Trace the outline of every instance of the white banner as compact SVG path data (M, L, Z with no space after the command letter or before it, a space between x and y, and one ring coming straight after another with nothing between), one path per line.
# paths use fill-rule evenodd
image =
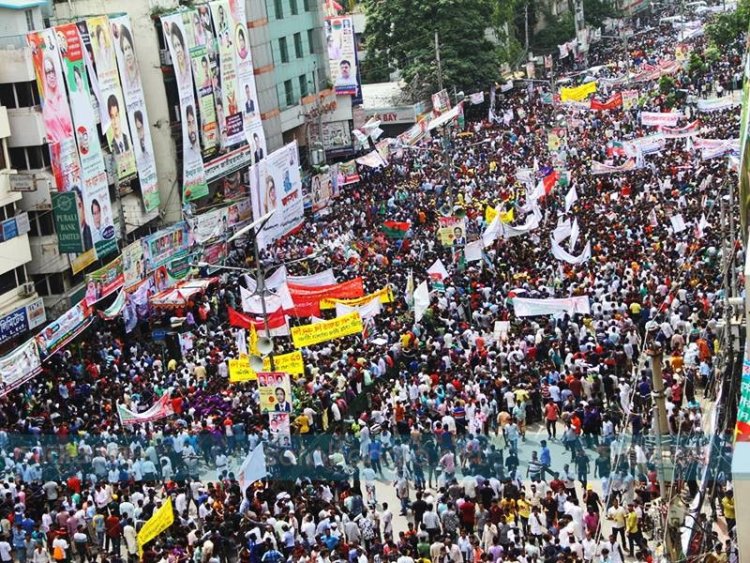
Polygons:
M174 413L169 392L167 392L153 405L147 410L141 413L137 413L130 410L121 404L117 404L117 408L121 423L125 426L136 424L141 424L158 420L168 417Z
M699 99L697 103L697 108L699 112L708 112L723 111L742 104L739 100L735 100L730 96L727 96L719 98Z
M528 234L530 232L538 227L540 223L539 215L535 214L529 214L526 219L525 223L523 225L515 226L504 224L501 225L503 233L503 237L507 239Z
M34 338L15 348L13 352L0 358L0 396L3 396L26 381L33 377L41 371L41 361Z
M294 141L276 151L250 169L250 185L254 216L256 220L270 212L274 212L270 219L258 236L258 243L262 249L302 226L304 222L304 205L299 165L298 144Z
M679 119L683 116L681 112L670 112L666 113L656 112L641 112L641 123L645 126L667 126L672 127L676 126Z
M577 297L561 298L535 299L527 298L513 298L512 301L514 308L514 312L517 317L523 317L560 314L567 313L571 315L577 314L590 315L590 305L588 296L575 296Z
M467 244L464 249L464 255L467 262L479 261L482 260L482 253L484 245L483 240L480 239Z
M587 262L591 257L591 245L588 241L583 251L579 256L574 256L566 251L552 238L551 243L553 255L558 259L574 265L578 265Z

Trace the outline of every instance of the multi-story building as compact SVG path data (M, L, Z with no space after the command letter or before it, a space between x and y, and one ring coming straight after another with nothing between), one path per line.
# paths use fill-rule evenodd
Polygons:
M28 213L29 232L0 246L26 244L26 252L13 248L13 278L27 295L36 290L43 298L52 318L80 300L84 291L84 274L102 264L98 261L84 268L74 267L77 255L60 253L52 207L52 193L56 191L42 110L42 100L37 85L31 50L27 45L26 33L103 14L99 0L54 0L52 4L43 0L8 0L0 5L0 104L7 107L8 128L6 165L18 173L9 175L0 187L1 204L13 208L0 207L0 220L8 220L17 209ZM351 131L351 96L336 96L331 86L323 28L323 15L316 0L246 0L246 13L258 100L268 153L295 139L299 142L302 163L309 161L307 148L330 126ZM116 181L109 160L108 171L115 229L121 248L130 241L159 228L183 219L186 213L195 215L224 204L222 188L229 181L243 181L253 154L246 143L204 159L210 195L185 207L182 195L182 149L179 104L172 65L158 16L182 9L177 0L163 0L157 4L146 0L111 0L105 4L108 14L127 14L130 18L134 45L147 110L161 206L147 213L137 191ZM12 264L0 262L0 323L4 305L3 280Z

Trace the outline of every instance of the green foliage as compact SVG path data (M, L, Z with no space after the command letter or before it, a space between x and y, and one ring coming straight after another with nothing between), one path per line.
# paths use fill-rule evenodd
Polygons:
M716 45L711 45L706 48L704 55L706 61L710 64L718 62L721 56L721 53L719 49Z
M711 43L721 48L725 48L738 42L747 31L750 24L750 0L740 0L736 10L732 12L717 14L712 19L706 26L706 35Z
M366 31L367 60L372 62L374 76L382 76L385 68L399 69L411 98L415 100L422 99L437 91L438 75L435 57L434 36L436 30L439 35L442 72L444 87L469 92L482 88L499 76L500 52L485 36L485 30L491 27L492 3L488 0L365 0L368 19Z
M567 12L561 16L554 16L549 12L544 12L544 19L547 23L546 27L538 33L534 35L532 44L535 49L542 50L550 50L555 49L558 45L569 41L575 37L575 24L572 12Z
M603 0L583 0L584 14L585 22L594 27L601 27L605 19L610 18L616 18L621 17L621 12L614 7L613 3Z
M693 51L690 55L688 62L688 70L691 75L701 75L706 71L707 67L706 63L699 53Z
M665 75L660 78L659 83L659 89L660 93L664 95L668 95L673 92L675 87L675 81L671 76Z

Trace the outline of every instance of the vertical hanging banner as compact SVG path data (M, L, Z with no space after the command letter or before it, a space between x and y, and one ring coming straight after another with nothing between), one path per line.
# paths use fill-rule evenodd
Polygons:
M202 153L205 158L215 153L219 144L213 88L213 78L208 46L213 51L215 45L210 27L206 29L198 11L191 11L189 18L191 23L185 22L186 38L188 45L194 82L198 97L198 114L199 118Z
M192 75L185 36L183 13L161 17L164 34L174 66L174 71L179 94L182 129L183 190L182 197L184 203L206 196L208 192L199 139L196 103L194 95ZM189 13L185 12L186 18L190 18Z
M81 219L79 216L79 209L82 213L83 204L82 200L76 192L57 193L53 191L51 198L55 228L58 239L58 250L61 254L66 253L79 253L84 251L83 231L81 228ZM88 243L91 244L90 237Z
M43 31L27 34L27 42L31 50L37 85L42 103L42 114L46 132L46 138L50 152L51 164L57 191L69 191L80 187L80 163L77 150L69 104L62 74L61 63L54 32L49 29Z
M222 123L221 112L217 111L219 118L219 125L222 130L221 137L225 143L222 147L227 148L237 144L245 139L243 129L244 125L242 112L239 106L237 87L237 76L236 72L234 38L231 13L228 0L218 0L209 4L216 36L219 58L220 80L221 100L220 107L217 100L217 108L222 107L224 117Z
M349 16L325 18L325 33L326 37L330 70L336 94L356 96L358 91L356 50L354 36L353 19Z
M266 155L266 142L261 120L259 108L251 54L249 43L249 34L246 25L245 1L233 1L231 5L231 13L234 24L235 52L235 61L237 69L237 79L240 98L239 102L243 116L243 126L245 137L253 152L255 164Z
M118 180L124 180L136 174L136 164L132 144L132 138L127 121L125 117L126 111L116 61L114 47L114 40L111 32L109 18L105 16L96 16L86 20L88 30L90 37L96 76L101 97L100 113L107 113L107 124L102 120L102 132L106 137L109 150L115 159Z
M81 167L81 185L82 191L84 232L89 233L98 258L101 259L117 251L117 245L106 171L96 126L96 115L92 104L87 71L84 62L83 46L77 26L73 24L65 24L54 28L68 92Z
M304 205L299 167L298 145L295 141L279 149L251 168L250 177L254 216L256 220L270 212L275 211L259 234L258 245L263 248L299 228L304 223Z
M143 203L147 213L159 208L160 200L154 154L145 99L138 61L136 56L131 23L127 15L110 18L115 53L121 81L127 119L132 138Z

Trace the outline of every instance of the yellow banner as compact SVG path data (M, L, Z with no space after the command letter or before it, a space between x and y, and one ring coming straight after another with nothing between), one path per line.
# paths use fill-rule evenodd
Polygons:
M564 88L560 88L560 98L562 102L573 101L577 102L582 101L597 91L597 85L595 81L592 81L576 87Z
M292 327L291 332L292 339L296 348L306 347L350 335L361 333L364 327L360 316L358 312L354 312L334 319L312 324L295 327Z
M514 209L512 208L507 211L501 212L500 215L500 219L502 223L507 224L512 223L514 219Z
M174 521L174 515L172 505L171 497L168 497L164 503L143 526L137 535L137 539L139 555L142 559L143 553L143 546L156 537L161 533L172 525Z
M294 351L286 354L274 355L274 370L278 372L284 372L295 376L304 374L304 363L302 353L298 351ZM270 357L266 356L263 361L264 363L263 371L271 371L271 366Z
M304 362L301 352L294 351L286 354L274 355L274 371L288 373L295 377L304 374ZM230 359L228 363L229 375L230 382L236 383L257 380L257 374L250 365L248 357L244 356L238 359ZM270 356L263 357L263 371L272 371L271 365Z
M248 357L243 357L239 359L229 359L228 364L229 378L230 382L236 382L253 381L257 380L257 374L250 366Z
M335 308L336 303L339 303L350 306L358 306L367 304L375 298L379 298L380 303L391 303L393 300L393 294L389 286L359 298L346 299L328 298L322 299L320 302L320 307L322 310Z

